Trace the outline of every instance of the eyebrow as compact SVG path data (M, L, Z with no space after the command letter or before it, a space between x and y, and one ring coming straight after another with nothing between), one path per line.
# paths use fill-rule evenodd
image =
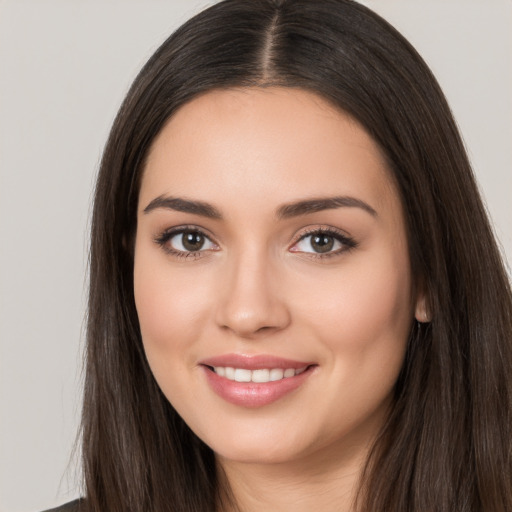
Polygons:
M377 211L368 204L360 199L348 196L333 196L335 197L320 198L316 198L294 202L281 206L277 211L277 217L280 219L285 219L306 214L310 214L321 211L331 209L336 209L342 207L359 208L365 211L374 217L378 216Z
M180 198L163 196L159 196L151 201L143 210L145 214L159 208L169 209L181 212L194 214L218 220L222 219L221 213L213 206L205 202Z
M342 207L359 208L376 218L378 214L375 209L365 202L357 198L346 196L335 196L333 197L324 197L298 201L283 205L277 209L276 215L278 219L287 219L302 215L310 214L330 209L336 209ZM160 196L151 201L142 211L146 214L158 208L169 209L181 212L194 214L217 220L222 220L222 215L219 210L212 205L202 201L174 197Z

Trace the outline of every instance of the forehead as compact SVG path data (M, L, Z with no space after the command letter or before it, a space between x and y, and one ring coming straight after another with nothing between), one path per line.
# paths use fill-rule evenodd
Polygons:
M356 121L314 93L298 89L272 87L268 88L243 88L211 91L182 106L164 127L153 143L146 162L141 189L141 202L148 201L161 194L190 195L208 201L222 201L228 193L246 197L264 194L277 202L329 194L359 194L378 207L398 200L390 173L380 148Z

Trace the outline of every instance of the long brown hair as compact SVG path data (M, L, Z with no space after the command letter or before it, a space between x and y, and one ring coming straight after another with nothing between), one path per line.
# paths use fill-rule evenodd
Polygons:
M224 0L194 17L168 38L145 65L134 82L118 114L105 149L96 188L92 226L85 394L82 427L82 447L86 494L82 508L91 512L200 512L215 511L220 489L214 454L185 424L158 388L145 357L134 303L132 250L140 179L148 149L164 124L180 106L202 93L216 88L277 86L300 88L315 92L358 120L382 148L394 175L405 210L413 274L426 290L433 321L413 327L404 364L396 385L393 409L370 454L361 481L358 503L362 511L417 512L421 511L500 512L512 511L511 447L512 401L512 301L510 287L461 139L444 96L426 64L406 40L384 20L366 8L350 0Z

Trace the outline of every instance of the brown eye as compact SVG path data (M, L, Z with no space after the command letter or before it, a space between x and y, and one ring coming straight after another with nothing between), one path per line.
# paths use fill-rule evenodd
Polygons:
M294 252L298 252L323 254L335 252L343 248L345 241L338 235L331 234L327 232L320 232L313 233L303 236L293 248Z
M310 243L311 247L315 252L320 253L325 253L331 251L334 246L335 241L334 237L326 234L317 234L310 237Z
M196 251L201 250L204 244L205 238L201 233L197 232L185 232L181 234L182 240L182 244L185 250L190 251Z
M314 255L323 256L329 256L344 252L353 248L357 245L354 240L336 231L320 229L304 235L289 249L293 252L309 253Z
M208 237L201 232L196 230L180 230L165 236L165 238L160 240L159 244L168 246L169 250L179 253L190 253L214 249L216 246Z

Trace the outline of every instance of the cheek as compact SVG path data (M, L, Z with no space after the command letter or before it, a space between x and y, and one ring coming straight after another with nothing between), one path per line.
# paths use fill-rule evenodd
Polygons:
M310 293L300 303L301 316L308 319L312 331L318 333L331 352L345 351L355 357L374 358L377 364L377 356L385 360L394 359L397 353L402 354L408 337L413 315L411 288L411 280L407 258L400 254L391 253L374 256L366 260L362 258L357 260L357 264L348 265L337 273L308 286Z
M152 257L144 258L142 253L134 268L134 286L135 302L144 346L149 362L155 372L155 366L172 366L177 359L170 356L179 354L189 347L191 340L195 339L207 320L211 294L208 286L200 272L188 272L172 271L164 258Z
M412 313L410 286L410 279L406 269L401 272L397 269L388 267L384 269L373 267L362 274L354 277L355 283L347 283L346 303L344 316L353 319L353 324L357 325L362 334L367 330L374 330L399 334L409 324Z
M323 346L321 364L327 371L333 385L324 389L331 419L331 432L334 437L339 434L339 425L358 425L361 420L384 412L403 363L413 315L411 303L411 280L406 258L403 265L393 263L400 260L393 257L383 257L371 262L358 259L358 264L345 269L325 280L322 286L299 305L303 322L303 330L307 332ZM315 407L317 415L327 414L320 401Z

